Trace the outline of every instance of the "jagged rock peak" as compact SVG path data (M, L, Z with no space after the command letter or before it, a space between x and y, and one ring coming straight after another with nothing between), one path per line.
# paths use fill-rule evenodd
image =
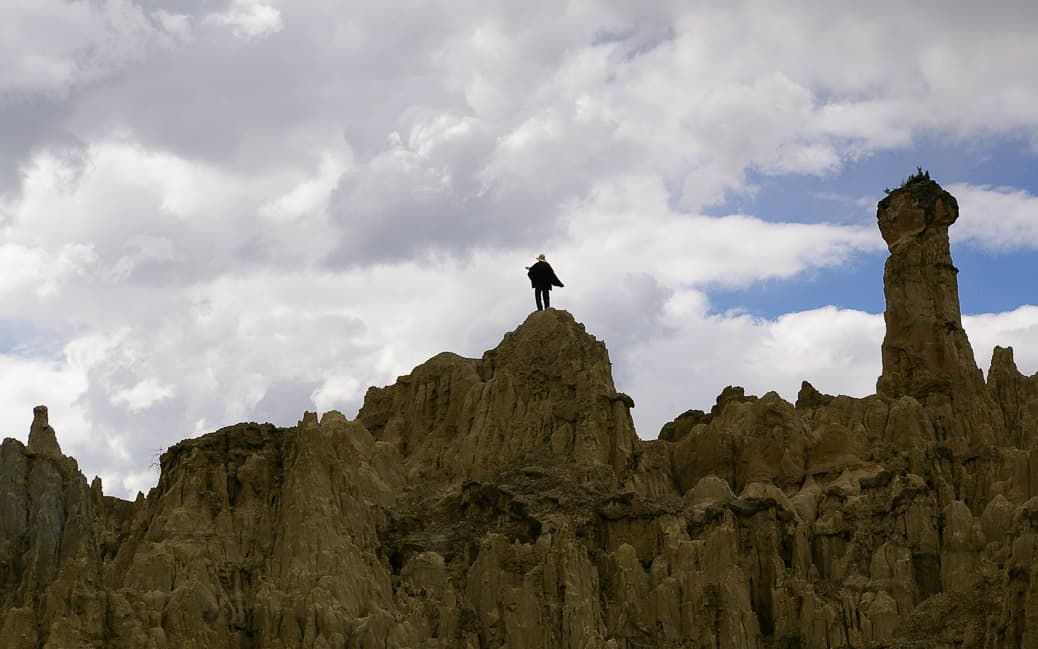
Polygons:
M705 413L701 410L690 409L662 427L658 436L660 440L675 442L679 440L691 431L697 425L710 423L715 417L719 416L728 404L736 404L755 401L758 397L751 395L746 395L743 387L730 385L725 387L715 400L715 404L711 409L709 413Z
M34 407L34 417L30 429L27 448L30 452L53 457L62 457L62 452L58 443L54 429L48 423L48 409L44 404Z
M1031 376L1025 376L1019 372L1015 362L1012 347L995 346L988 374L988 384L1003 413L1007 434L1007 443L1022 449L1030 449L1038 447L1038 418L1034 417L1038 410L1038 373ZM1038 485L1038 472L1034 480Z
M447 478L473 478L488 474L529 454L546 454L561 460L620 469L625 466L637 440L628 410L634 401L615 390L606 346L592 335L565 310L547 310L533 313L515 330L506 334L499 345L476 360L448 353L439 354L386 388L370 388L357 418L379 440L393 443L404 457L410 471L417 474L434 473Z

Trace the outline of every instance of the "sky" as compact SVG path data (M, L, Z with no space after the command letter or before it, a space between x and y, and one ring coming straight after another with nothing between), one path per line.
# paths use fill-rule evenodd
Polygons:
M306 410L357 412L367 387L386 385L442 350L477 358L523 321L535 306L524 268L544 252L566 286L551 296L609 347L617 388L633 396L638 434L653 440L663 424L689 408L708 409L727 384L794 400L803 379L829 394L870 395L880 372L885 247L875 225L876 202L920 166L958 198L961 216L950 231L967 333L984 370L995 344L1013 346L1021 372L1038 372L1038 300L1034 296L1038 224L1038 4L1031 2L783 2L403 0L16 0L0 3L0 362L0 436L26 441L34 405L46 404L63 449L111 495L129 498L156 485L158 455L175 442L244 420L294 425Z

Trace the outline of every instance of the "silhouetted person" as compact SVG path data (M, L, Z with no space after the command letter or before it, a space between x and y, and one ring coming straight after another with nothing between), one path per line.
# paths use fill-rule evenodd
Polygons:
M559 280L551 266L545 259L545 255L541 254L537 257L538 261L534 265L528 268L528 275L535 292L535 299L538 311L546 308L550 308L550 293L552 286L564 287L563 283Z

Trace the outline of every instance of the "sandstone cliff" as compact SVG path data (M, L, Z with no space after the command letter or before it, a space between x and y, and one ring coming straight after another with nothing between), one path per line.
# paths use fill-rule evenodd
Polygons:
M795 404L729 386L709 413L690 410L666 426L656 441L639 441L630 420L631 398L614 390L606 347L564 311L536 312L479 360L441 353L386 388L371 388L356 419L309 413L293 428L241 423L174 446L162 455L160 483L134 503L103 496L99 480L89 486L73 460L63 455L45 409L37 407L27 446L8 438L0 448L0 649L131 648L607 648L822 649L849 647L1018 649L1038 647L1038 376L1021 376L1008 349L996 348L986 382L962 328L946 230L957 214L956 200L931 181L922 179L890 194L879 206L878 222L891 251L884 280L888 304L879 394L860 399L822 394L805 382Z

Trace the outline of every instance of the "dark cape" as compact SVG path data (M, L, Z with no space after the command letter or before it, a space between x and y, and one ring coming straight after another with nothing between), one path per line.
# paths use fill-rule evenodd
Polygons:
M528 273L533 288L540 288L548 290L553 286L563 287L563 283L559 280L551 266L545 261L539 261L529 268Z

